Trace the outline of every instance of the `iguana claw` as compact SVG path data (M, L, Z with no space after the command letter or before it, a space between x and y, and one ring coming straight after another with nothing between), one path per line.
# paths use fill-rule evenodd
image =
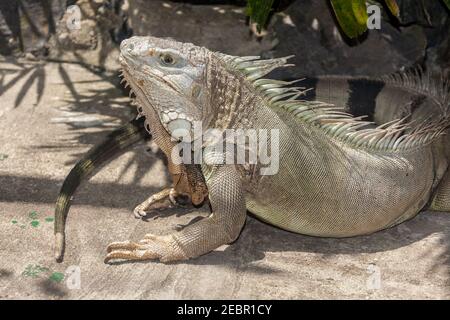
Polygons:
M148 234L138 242L125 241L123 242L114 242L107 246L107 251L108 253L105 258L104 262L108 263L112 260L118 259L127 260L143 260L158 259L162 262L174 261L187 259L187 256L183 254L174 240L172 236L159 236Z
M177 205L178 203L176 199L178 195L177 191L173 188L166 188L155 194L154 194L137 206L135 208L133 211L134 216L139 219L145 217L148 213L148 212L154 204L164 201L168 198L171 202L164 205L165 208L169 208L173 205Z

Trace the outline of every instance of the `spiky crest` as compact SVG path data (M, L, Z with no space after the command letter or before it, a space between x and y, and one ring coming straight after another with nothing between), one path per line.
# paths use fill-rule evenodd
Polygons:
M276 68L290 66L287 61L291 56L281 58L262 60L257 56L248 56L240 57L218 54L230 69L240 72L266 100L269 107L282 109L293 114L296 118L305 123L316 126L332 138L340 140L354 147L383 151L406 150L428 144L443 133L450 124L450 115L448 114L449 90L448 82L433 82L429 76L425 79L422 72L417 71L412 73L398 73L382 79L390 83L421 92L436 99L444 107L442 120L431 122L426 120L415 126L407 134L404 129L411 128L411 123L406 122L408 117L396 120L374 127L375 123L363 120L366 117L356 117L345 112L343 108L330 104L318 101L305 101L297 98L306 93L309 89L302 87L294 87L290 85L301 80L289 82L262 78Z
M442 73L437 75L437 77L433 77L430 72L424 71L420 66L411 68L404 71L400 71L386 76L381 77L382 80L389 84L403 88L409 89L413 91L424 95L433 98L438 105L443 108L443 112L449 112L450 96L450 84L448 79L445 79Z

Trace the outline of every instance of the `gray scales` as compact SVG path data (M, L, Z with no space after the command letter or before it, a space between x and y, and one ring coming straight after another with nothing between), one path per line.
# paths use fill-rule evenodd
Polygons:
M212 210L210 215L178 232L162 236L149 234L137 242L127 241L110 243L105 262L118 259L133 260L158 259L162 262L183 260L200 256L237 239L244 225L247 210L263 221L283 229L302 234L325 237L347 237L368 234L393 226L413 217L423 209L450 212L450 138L448 134L450 123L449 87L447 80L434 78L418 69L375 79L332 76L304 80L301 87L291 85L296 81L282 81L262 78L276 68L289 66L286 61L290 57L262 60L257 57L237 57L215 52L190 44L152 37L133 37L122 42L120 59L124 79L135 94L139 114L144 117L121 128L79 162L66 179L58 199L55 217L56 259L62 261L65 237L64 229L71 196L81 180L115 153L143 138L146 129L167 157L173 186L150 197L134 210L135 217L144 217L154 203L169 199L173 205L187 199L195 205L209 200ZM204 129L279 129L279 172L273 175L259 175L260 165L222 164L173 164L171 152L176 143L171 136L179 129L192 130L193 121L200 121ZM202 157L223 157L204 144Z

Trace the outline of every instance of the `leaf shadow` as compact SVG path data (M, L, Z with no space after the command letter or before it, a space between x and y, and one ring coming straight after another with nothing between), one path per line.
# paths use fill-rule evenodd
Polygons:
M46 77L45 64L41 62L35 63L13 61L7 58L7 62L11 64L17 68L0 68L0 95L2 95L15 86L21 81L25 81L16 96L13 107L16 108L20 106L25 96L29 93L34 84L36 87L36 100L34 106L38 105L42 98L46 85ZM12 74L17 74L7 81L6 80L7 75L11 75Z
M43 64L38 64L30 70L31 74L25 82L16 97L14 104L14 108L17 108L21 103L25 96L33 85L36 83L36 92L37 94L36 101L34 104L35 106L38 105L41 100L45 86L46 76ZM28 73L27 71L24 75Z
M78 146L93 146L104 140L110 132L136 116L135 106L131 106L127 91L121 87L118 72L103 72L83 64L76 64L88 73L97 76L81 80L75 79L67 69L68 63L58 63L57 70L63 84L67 89L70 95L62 100L66 105L59 107L62 115L54 121L68 126L67 137L61 137L56 144L34 146L33 148L48 152L66 152L71 149L74 144ZM126 163L118 174L117 181L132 171L132 182L137 184L142 182L144 178L140 173L150 170L151 165L155 161L148 158L160 158L161 154L150 152L146 144L142 143L128 150L131 154ZM73 166L86 152L74 152L69 161L65 165ZM99 87L94 84L104 82L113 86ZM147 153L147 157L137 157L138 152ZM80 84L88 88L80 89Z

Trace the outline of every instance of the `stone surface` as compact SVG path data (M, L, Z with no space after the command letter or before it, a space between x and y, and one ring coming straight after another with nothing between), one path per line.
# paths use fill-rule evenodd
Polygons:
M356 42L343 39L337 26L332 12L325 1L295 1L282 12L274 14L264 37L257 38L245 23L246 19L244 8L229 6L196 5L159 1L129 0L128 21L134 35L151 35L161 37L171 37L177 40L190 42L233 55L261 55L265 57L295 56L291 61L297 68L283 70L282 77L329 74L380 75L394 72L424 59L427 39L421 27L413 26L397 29L384 19L380 30L372 30Z
M148 151L149 145L140 144L114 160L80 188L74 200L68 221L67 251L64 262L60 265L53 260L53 218L54 203L63 180L73 164L89 147L98 142L112 129L130 117L131 111L127 105L128 100L114 85L116 80L106 74L100 76L78 65L16 61L0 61L1 79L0 130L0 298L52 299L125 298L136 299L217 298L294 299L327 298L346 299L401 298L450 299L450 214L425 212L413 219L394 228L368 236L343 239L328 239L303 236L276 229L250 217L239 239L233 244L191 261L166 265L154 262L128 263L105 265L103 261L107 244L112 241L132 239L136 240L149 232L160 234L171 232L188 223L208 210L176 209L157 213L147 221L136 220L131 213L134 206L150 194L168 184L168 178L160 154ZM81 271L81 289L74 289L74 274L69 272L77 268Z
M245 8L228 5L195 5L156 0L155 1L129 0L128 21L134 35L142 36L149 35L160 37L171 37L179 41L190 42L218 51L235 55L252 55L273 49L274 44L270 38L257 39L246 24Z
M408 0L398 0L402 14L399 21L384 14L380 30L372 30L356 41L343 40L327 0L280 1L279 12L273 15L264 37L257 38L248 26L243 1L219 1L208 4L204 1L123 0L75 1L80 9L81 17L79 29L69 29L77 17L73 10L65 10L65 1L52 2L51 10L56 24L56 34L50 35L45 13L40 3L33 0L23 0L26 11L35 23L33 29L23 14L14 11L13 6L1 3L0 8L0 54L17 53L19 26L13 21L20 21L25 51L31 51L37 56L48 56L53 59L83 63L110 70L117 69L118 42L131 35L151 35L192 42L215 50L238 55L252 55L259 54L265 57L281 56L294 54L295 71L289 70L286 76L295 77L306 75L337 74L379 75L393 72L416 63L421 63L433 71L448 74L449 70L448 54L449 24L448 12L441 1L421 3ZM12 18L15 13L19 17L5 20L4 16Z
M75 7L68 7L57 26L56 33L52 35L48 43L49 51L49 58L59 60L75 62L79 62L90 65L109 70L117 70L117 61L119 53L118 46L114 41L112 35L115 28L120 28L123 22L120 16L114 12L114 9L104 0L100 1L78 0Z
M372 76L388 74L420 62L424 59L427 42L424 31L421 27L415 26L396 28L385 19L381 20L380 29L370 30L358 39L351 41L343 37L335 20L334 15L327 5L328 1L307 1L296 1L282 13L275 15L270 28L278 41L278 45L274 48L273 55L280 56L296 54L291 63L295 63L296 68L287 71L290 76L332 74L370 75Z

